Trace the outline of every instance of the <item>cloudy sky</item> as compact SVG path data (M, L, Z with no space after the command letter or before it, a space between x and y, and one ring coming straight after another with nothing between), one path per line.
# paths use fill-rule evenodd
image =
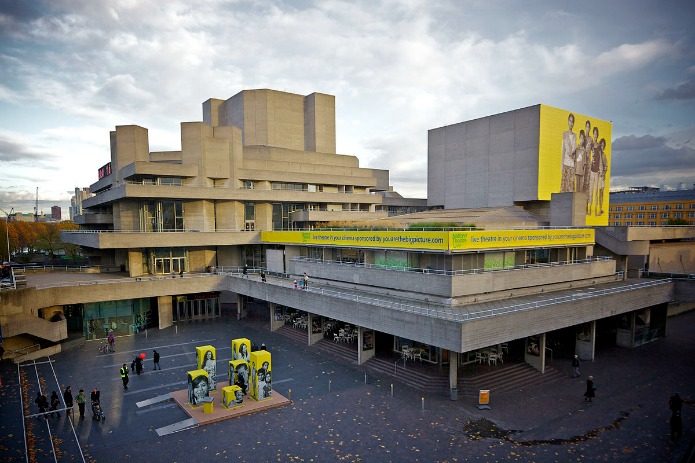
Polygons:
M303 94L316 91L336 95L337 152L359 156L362 167L389 168L393 187L406 196L426 197L427 129L539 103L543 103L613 121L613 186L693 184L695 178L695 4L692 0L665 2L635 0L592 2L460 0L270 1L0 0L0 208L31 212L37 186L44 211L54 204L68 206L71 190L96 182L98 168L109 161L109 131L116 125L136 124L149 128L150 150L180 150L179 122L202 119L201 103L211 97L225 99L246 88L269 88Z

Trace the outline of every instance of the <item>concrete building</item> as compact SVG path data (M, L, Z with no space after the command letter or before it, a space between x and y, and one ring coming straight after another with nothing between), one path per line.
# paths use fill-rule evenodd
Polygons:
M55 221L61 221L61 210L60 206L52 206L51 209L51 218Z
M70 333L84 338L103 338L110 329L125 335L147 327L167 328L176 322L223 316L223 307L239 318L252 312L268 320L270 330L291 330L310 345L322 342L347 348L356 363L394 369L400 361L408 365L406 378L423 378L417 386L448 389L455 399L459 387L472 375L471 366L495 368L509 362L528 365L542 373L552 370L552 362L575 353L592 360L606 344L633 347L663 337L667 316L676 300L687 310L693 292L687 282L627 277L628 262L635 247L619 237L603 246L593 225L607 222L610 148L598 135L610 138L610 123L587 117L585 127L597 127L590 144L573 130L574 118L583 123L586 117L542 105L430 131L428 203L435 209L425 211L425 200L404 199L390 189L387 171L359 167L357 157L335 153L334 97L318 93L303 96L268 90L245 90L227 100L210 99L203 104L203 121L181 123L181 151L150 152L146 128L120 125L111 134L111 161L100 170L98 181L89 187L94 196L83 200L84 214L76 218L82 230L62 234L65 241L79 245L101 267L91 280L60 284L37 281L25 289L0 293L4 337L16 343L40 339L42 349L59 350ZM577 147L583 147L584 165L592 165L591 181L582 181ZM572 166L564 162L569 150Z

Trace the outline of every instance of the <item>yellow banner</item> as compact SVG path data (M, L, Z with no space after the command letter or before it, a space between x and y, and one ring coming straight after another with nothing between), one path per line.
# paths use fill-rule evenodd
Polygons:
M290 231L265 231L261 233L261 242L309 245L346 246L365 248L395 248L440 251L455 251L525 247L540 247L570 245L594 245L594 229L581 229L515 230L430 232L362 231L314 231L310 232Z
M261 233L261 242L313 245L358 247L363 248L385 248L431 250L448 250L448 232L444 231L437 232L387 231L318 231L265 231Z
M570 245L594 245L594 229L549 229L547 230L508 230L486 231L472 231L450 232L450 251L458 251L476 249L488 249L530 247L540 247Z
M551 200L551 193L568 192L581 192L586 194L586 225L608 225L609 191L611 168L611 122L541 104L540 111L539 155L538 174L538 200Z

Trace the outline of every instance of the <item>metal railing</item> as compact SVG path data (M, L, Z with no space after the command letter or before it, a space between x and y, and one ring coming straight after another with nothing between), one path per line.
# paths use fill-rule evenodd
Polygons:
M308 291L339 298L423 315L454 321L468 321L543 307L624 292L670 283L672 280L653 280L653 281L584 292L553 298L540 300L471 312L452 309L451 307L443 305L436 309L431 308L432 304L426 306L418 306L390 301L377 298L330 290L323 288L309 287Z
M158 281L177 279L208 278L206 277L215 276L215 273L184 273L183 275L179 274L155 275L145 275L138 277L127 277L115 279L108 279L90 280L78 281L60 282L47 284L32 286L37 289L44 289L58 287L87 286L96 285L117 284L137 282Z
M613 257L599 256L569 261L562 261L546 263L526 264L517 265L498 268L482 268L462 270L447 270L400 266L392 266L380 264L373 264L358 262L349 262L325 260L301 256L292 258L292 261L313 263L351 267L403 272L408 272L449 276L453 276L496 272L511 271L535 268L547 268L551 267L584 264L599 262L614 261Z

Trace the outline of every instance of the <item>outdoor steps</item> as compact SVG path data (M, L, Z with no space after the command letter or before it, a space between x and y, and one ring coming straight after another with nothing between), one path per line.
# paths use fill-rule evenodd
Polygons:
M550 366L546 366L545 373L541 374L539 371L525 363L514 363L499 367L491 371L463 378L459 374L459 393L465 396L477 397L479 390L486 389L498 394L503 393L514 392L551 383L567 377L562 372Z
M356 343L350 344L333 342L326 339L322 339L312 347L314 347L341 359L347 363L355 365L357 364L357 356Z
M302 331L291 327L291 326L284 325L274 332L288 338L292 339L304 345L308 345L308 335L306 331Z
M430 373L418 370L416 366L403 368L403 362L398 360L395 369L394 366L395 359L385 359L374 357L366 362L363 367L375 373L393 378L399 382L420 391L434 393L443 393L447 391L448 387L448 376L444 376Z
M487 389L496 394L512 392L547 384L563 379L565 375L553 367L547 366L544 374L525 363L513 363L498 366L489 371L481 373L464 373L463 369L459 368L458 381L459 396L477 397L480 389ZM448 394L449 382L448 373L446 366L442 372L420 370L417 365L407 364L404 369L402 360L398 361L394 372L394 358L386 359L373 357L362 365L364 369L379 376L391 378L398 382L420 391L439 394ZM316 348L349 364L355 365L357 361L357 353L352 345L334 342L323 339L312 347ZM307 335L305 331L295 329L289 326L280 327L276 332L301 344L308 345Z

